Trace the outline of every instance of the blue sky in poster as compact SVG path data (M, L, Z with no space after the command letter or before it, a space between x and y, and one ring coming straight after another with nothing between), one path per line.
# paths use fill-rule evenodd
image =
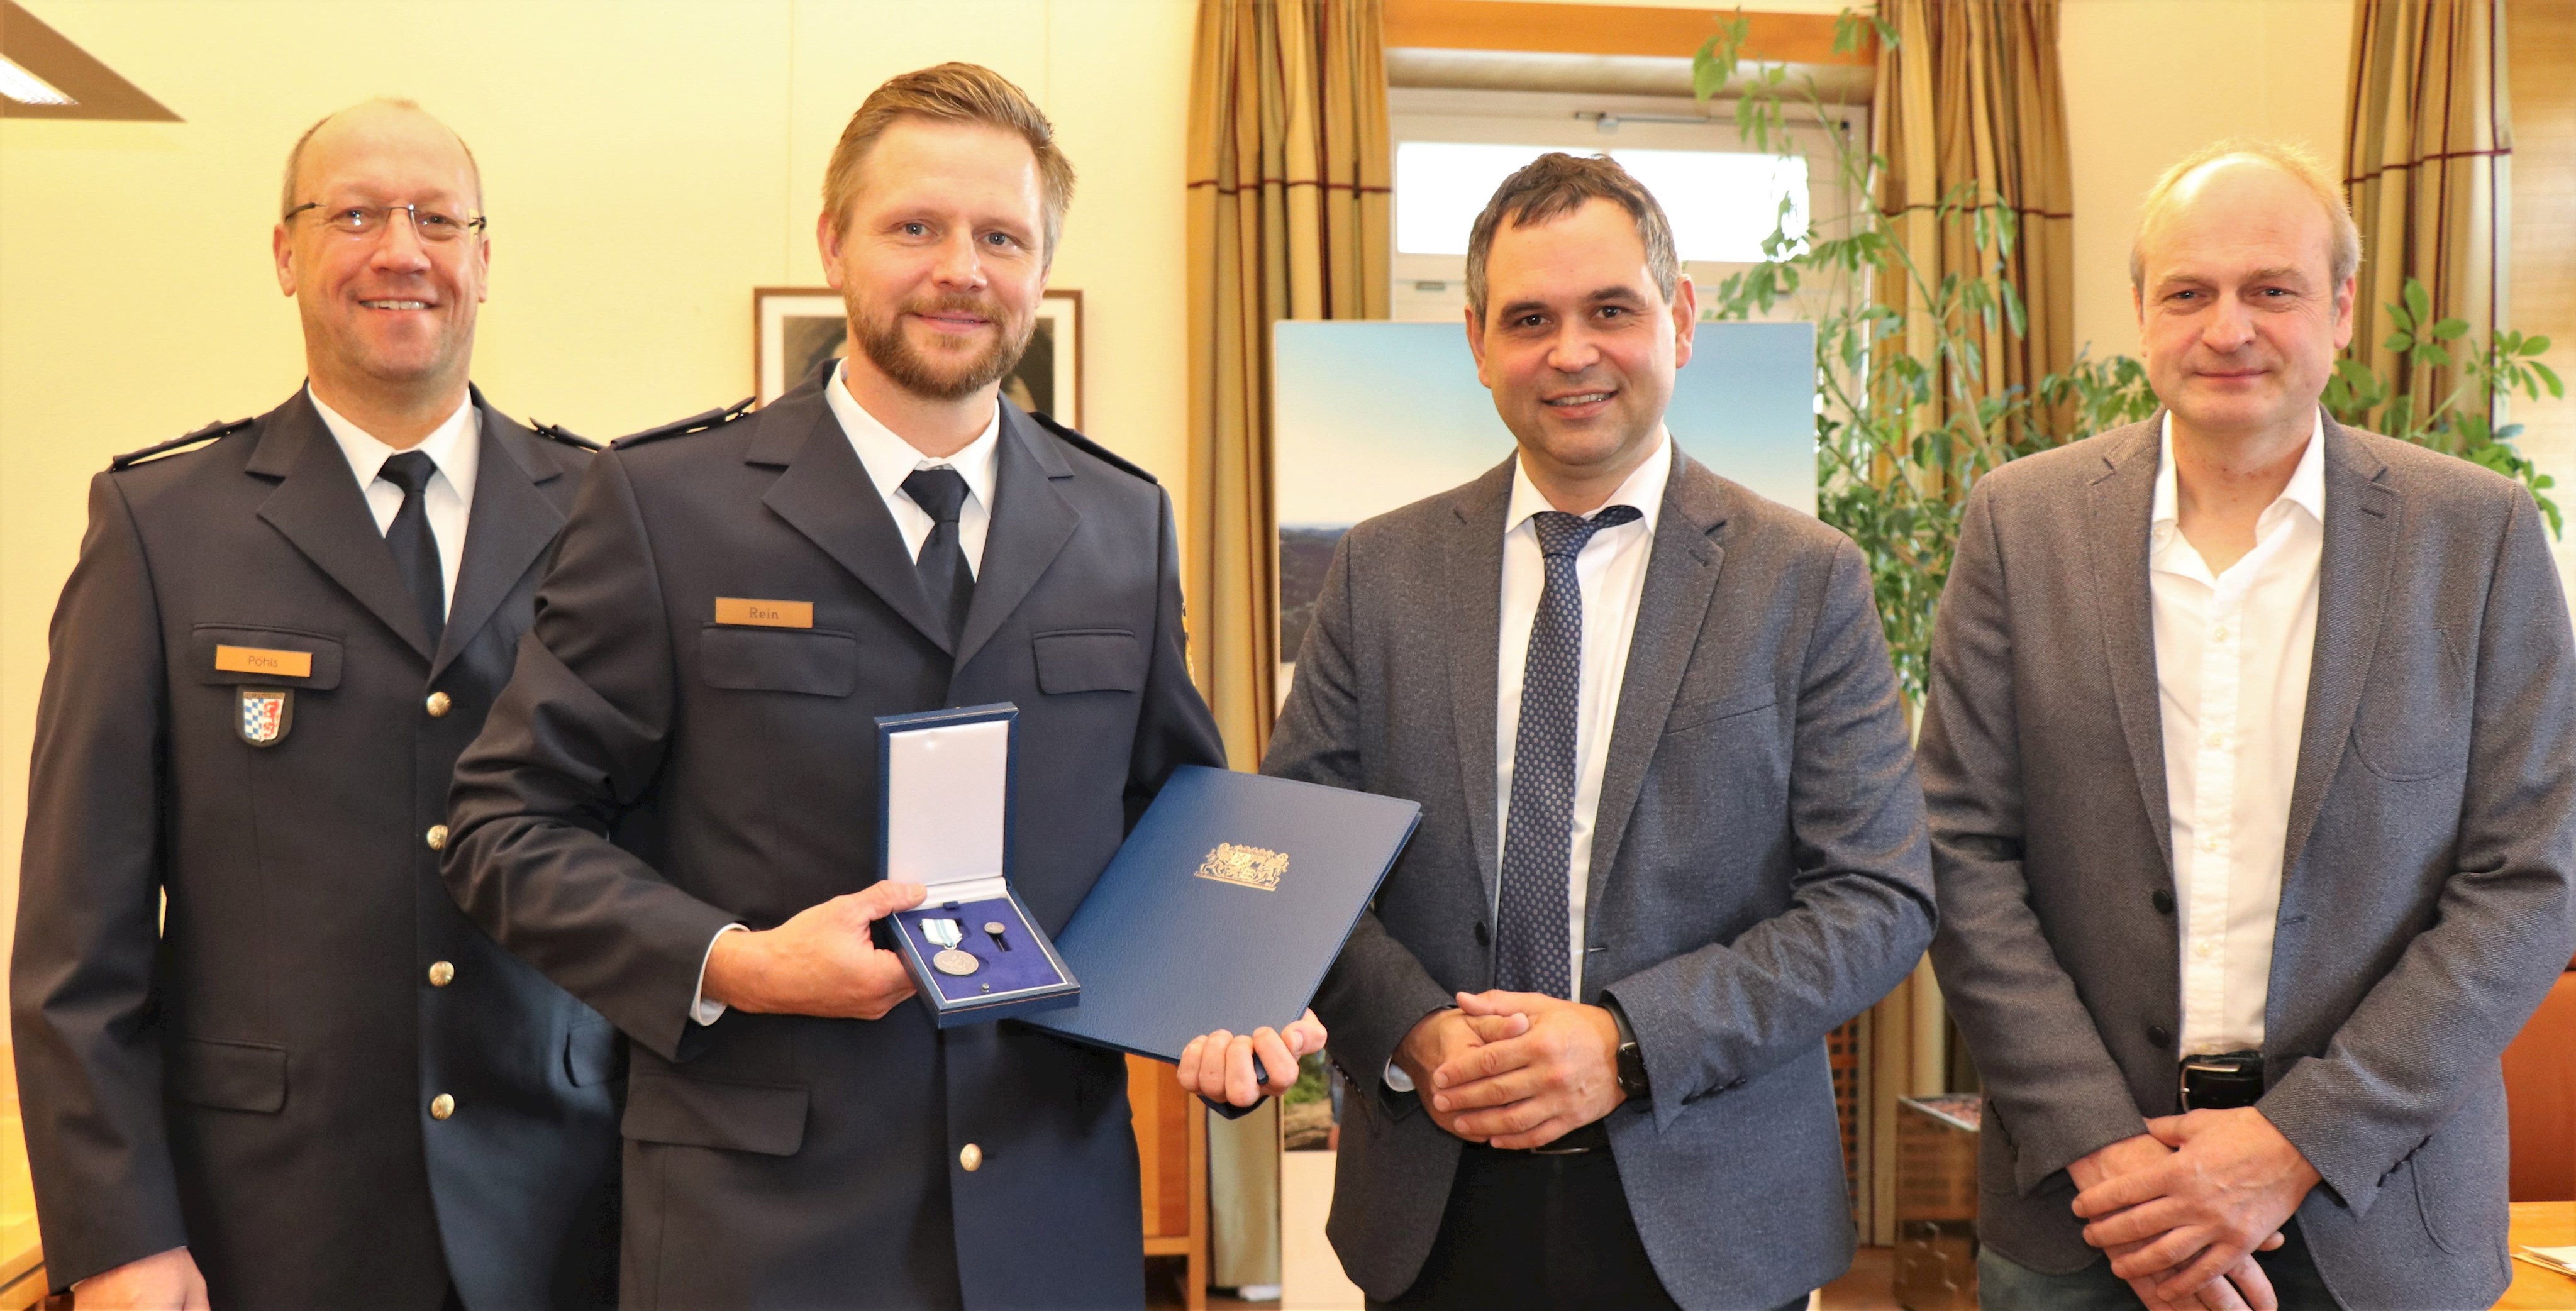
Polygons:
M1514 445L1479 380L1460 325L1452 323L1282 322L1275 326L1275 507L1282 526L1345 526L1466 482L1501 461ZM1686 452L1719 473L1775 500L1813 513L1813 326L1803 323L1703 323L1697 325L1695 356L1679 373L1666 423Z

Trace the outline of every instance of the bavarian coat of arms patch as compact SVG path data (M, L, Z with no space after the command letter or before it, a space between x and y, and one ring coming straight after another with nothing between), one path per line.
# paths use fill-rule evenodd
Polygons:
M255 747L270 747L283 740L292 726L294 696L290 689L242 687L238 689L236 728L242 740Z

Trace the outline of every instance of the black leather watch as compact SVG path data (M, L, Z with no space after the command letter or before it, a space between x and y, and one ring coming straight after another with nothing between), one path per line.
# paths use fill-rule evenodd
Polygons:
M1618 1030L1619 1043L1615 1061L1615 1077L1618 1084L1629 1099L1642 1103L1651 1099L1651 1088L1642 1052L1627 1016L1614 999L1604 997L1602 1005L1611 1015Z

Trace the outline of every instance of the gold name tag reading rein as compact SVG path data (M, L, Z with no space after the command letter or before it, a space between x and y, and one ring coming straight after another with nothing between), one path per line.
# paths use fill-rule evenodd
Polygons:
M258 674L282 677L306 678L311 676L312 652L218 645L215 650L214 664L218 671Z
M813 606L811 602L718 597L715 602L715 622L727 624L809 629L813 627Z

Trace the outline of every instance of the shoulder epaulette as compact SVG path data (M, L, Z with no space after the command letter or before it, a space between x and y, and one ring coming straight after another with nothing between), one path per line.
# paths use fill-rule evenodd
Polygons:
M182 436L141 449L112 457L110 471L119 471L190 445L225 436L248 427L254 422L254 418L246 417L232 421L216 421Z
M657 440L716 429L740 418L751 410L755 397L746 397L730 407L709 410L674 422L621 437L609 443L611 449L622 450Z
M1044 413L1030 412L1030 417L1042 426L1078 449L1149 483L1158 485L1158 481L1152 473Z
M602 444L579 435L563 427L546 423L530 418L528 424L532 431L541 437L582 450L594 452L603 449Z

